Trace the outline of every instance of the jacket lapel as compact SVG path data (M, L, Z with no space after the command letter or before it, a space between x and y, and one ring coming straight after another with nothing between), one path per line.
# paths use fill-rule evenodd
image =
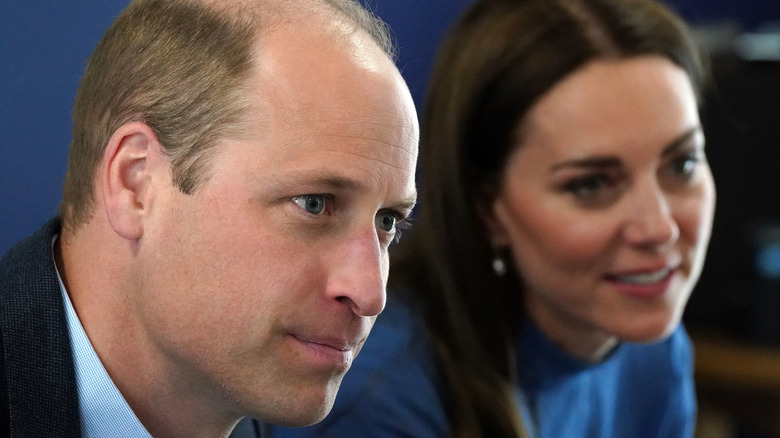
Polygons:
M60 222L55 218L34 234L11 249L0 263L0 321L9 405L9 422L12 436L25 437L78 437L81 433L77 391L72 353L62 297L53 261L51 245L53 237L60 229Z

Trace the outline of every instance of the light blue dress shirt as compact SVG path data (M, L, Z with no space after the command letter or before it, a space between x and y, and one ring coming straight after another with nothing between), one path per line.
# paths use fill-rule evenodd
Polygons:
M71 302L60 275L57 270L58 278L65 306L68 329L72 345L78 395L83 438L123 437L132 438L151 438L151 436L138 419L106 371L87 336Z

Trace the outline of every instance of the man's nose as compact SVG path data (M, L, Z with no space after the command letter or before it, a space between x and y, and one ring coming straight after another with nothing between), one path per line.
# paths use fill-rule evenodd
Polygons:
M384 308L386 300L386 283L389 263L386 250L382 248L375 230L371 229L349 239L341 245L341 249L328 256L331 269L327 287L328 296L343 302L348 302L354 314L361 316L374 316L379 314Z

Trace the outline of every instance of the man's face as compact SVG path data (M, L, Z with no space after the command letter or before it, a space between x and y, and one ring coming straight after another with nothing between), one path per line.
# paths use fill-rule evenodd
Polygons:
M322 30L279 29L264 38L255 69L246 86L251 106L242 135L221 140L214 149L208 182L191 195L184 195L169 182L158 186L138 250L140 263L131 300L152 350L180 388L199 400L218 400L217 409L231 416L251 415L279 425L304 425L321 420L330 410L342 377L361 348L378 313L384 308L389 246L394 237L395 223L408 215L416 196L414 181L418 133L415 111L409 93L393 64L369 40L358 33L336 43Z

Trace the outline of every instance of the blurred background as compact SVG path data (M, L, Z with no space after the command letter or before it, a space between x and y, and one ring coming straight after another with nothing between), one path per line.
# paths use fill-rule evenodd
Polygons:
M664 0L693 26L697 37L708 54L714 74L712 86L707 92L702 116L707 140L707 151L718 189L718 205L710 250L704 271L684 318L697 348L697 377L700 405L699 437L780 438L780 170L780 0ZM126 0L7 0L0 3L0 255L57 213L71 132L70 109L86 59L113 18L126 6ZM390 25L400 48L398 64L410 87L419 112L422 107L428 74L438 44L452 21L470 4L471 0L362 0Z

